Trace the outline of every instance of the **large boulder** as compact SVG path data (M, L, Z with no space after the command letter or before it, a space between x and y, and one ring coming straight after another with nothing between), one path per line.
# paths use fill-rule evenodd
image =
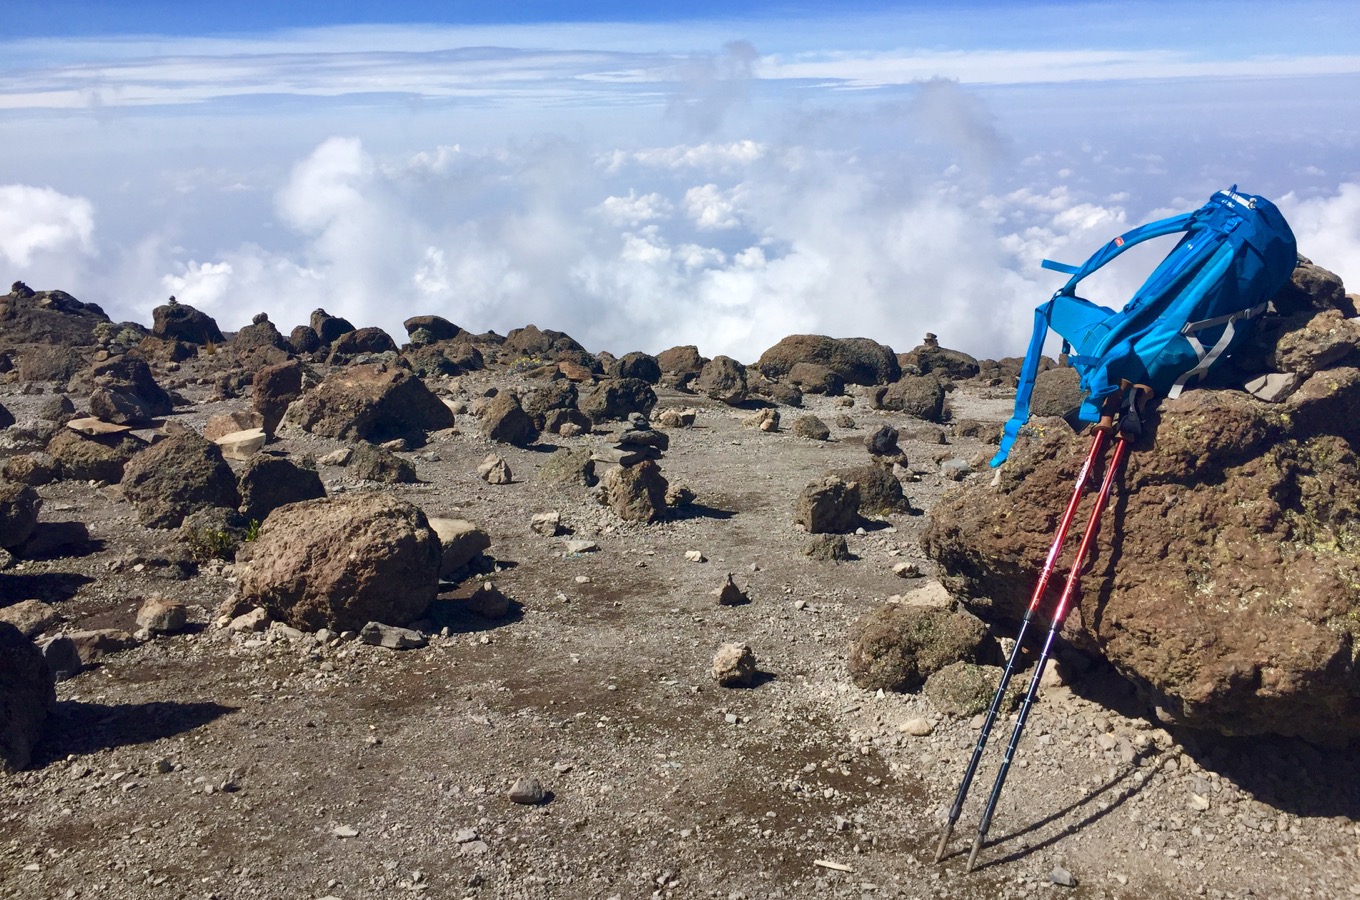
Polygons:
M289 406L285 419L306 431L326 437L381 443L399 438L423 444L426 431L452 427L454 418L452 411L426 387L420 379L401 369L380 364L359 364L333 373Z
M122 494L135 508L143 524L153 528L177 528L186 516L196 511L212 507L237 508L240 503L236 477L216 444L208 441L195 432L185 430L175 432L134 456L125 466L121 486Z
M801 492L795 503L794 520L812 534L835 533L853 532L861 524L859 485L853 481L848 482L837 476L832 475L809 485Z
M95 386L88 401L91 413L102 420L119 424L134 424L147 422L155 418L169 414L173 408L172 398L155 380L146 361L140 357L132 354L125 354L93 365L87 379Z
M304 372L301 363L295 359L261 367L255 374L252 383L252 402L254 409L261 417L261 426L266 434L272 437L281 422L289 405L303 393Z
M745 366L733 358L724 355L720 355L705 363L693 387L716 401L731 405L736 405L748 400L749 391Z
M527 448L537 441L539 433L533 419L523 408L517 395L513 391L501 390L481 412L479 429L482 436L488 440Z
M981 367L977 359L964 352L941 347L934 334L927 334L923 343L907 353L898 354L897 358L904 372L921 375L933 373L946 378L962 380L973 378L980 373Z
M589 394L580 401L579 410L595 423L626 420L634 413L639 413L645 417L649 416L657 401L656 393L647 381L636 378L615 378L601 383Z
M663 518L666 512L666 496L669 485L655 461L645 460L635 465L614 467L607 471L602 480L603 497L605 504L624 520L645 523L653 523Z
M12 624L0 621L0 771L14 774L30 765L33 750L49 712L56 703L55 680L40 650Z
M936 375L905 375L892 384L877 389L874 394L875 405L885 409L900 411L917 418L932 422L942 422L944 417L946 391L944 385Z
M0 549L15 549L21 547L33 533L37 525L42 501L37 491L29 485L4 481L0 481Z
M596 371L600 370L599 361L581 345L567 334L549 329L540 329L533 324L511 330L504 339L502 350L502 361L512 364L525 364L533 362L550 363L566 360Z
M867 690L916 691L933 674L951 663L976 660L986 638L986 628L980 620L969 614L940 608L887 603L869 612L851 626L847 667L856 686Z
M462 328L437 315L422 315L409 318L402 323L407 333L409 342L414 346L421 346L457 338L465 332Z
M338 337L330 346L330 353L326 362L332 365L346 365L360 356L387 352L396 353L398 348L394 340L381 328L367 327L346 332Z
M328 346L337 340L343 335L354 331L355 327L345 318L331 315L319 307L310 314L310 329L315 334L321 345ZM295 347L299 343L294 341Z
M656 357L639 351L634 351L625 354L613 363L609 369L609 374L616 378L626 378L639 379L654 385L659 382L662 374L660 366Z
M0 295L0 348L37 343L66 347L98 344L97 330L99 326L111 324L111 320L97 304L83 303L64 291L34 291L22 282L15 282L7 295Z
M1086 394L1080 386L1080 376L1076 369L1070 366L1060 366L1036 373L1030 401L1030 409L1032 417L1057 417L1065 419L1074 425L1078 424L1077 414Z
M868 338L835 338L819 335L790 335L763 353L756 363L756 368L768 378L777 379L785 375L799 362L820 364L839 375L846 383L867 386L891 383L901 377L900 365L892 349Z
M250 367L280 363L287 359L293 348L268 317L266 313L261 312L254 316L251 324L241 328L231 339L231 349L242 364Z
M709 360L701 355L696 345L683 345L667 349L656 355L656 361L663 375L675 377L697 377Z
M1300 256L1289 283L1272 300L1277 311L1285 315L1323 311L1331 309L1340 310L1347 317L1357 316L1357 311L1354 303L1347 295L1341 278L1334 273L1315 264L1310 260Z
M67 480L90 481L115 484L121 481L126 464L147 445L124 432L88 435L68 427L60 429L49 441L46 450L56 463L58 477Z
M163 340L180 341L187 344L202 345L223 343L224 337L215 320L210 316L190 306L178 302L172 296L167 303L153 309L152 335Z
M421 617L437 594L442 556L441 544L423 512L409 503L378 492L361 492L292 504L275 510L261 527L250 562L240 576L239 598L242 603L265 608L271 617L303 630L313 631L323 627L356 631L372 620L401 627Z
M1354 551L1360 500L1360 369L1342 368L1317 372L1283 403L1269 404L1235 391L1193 390L1153 411L1101 526L1083 582L1084 593L1064 624L1063 637L1070 645L1105 658L1135 683L1165 719L1232 735L1280 734L1324 742L1343 742L1360 735L1360 667L1354 653L1360 631L1360 560ZM921 543L952 593L977 615L1013 629L1022 615L1088 443L1067 428L1026 428L993 486L981 481L945 495L933 510ZM1056 595L1065 581L1059 572L1049 593Z

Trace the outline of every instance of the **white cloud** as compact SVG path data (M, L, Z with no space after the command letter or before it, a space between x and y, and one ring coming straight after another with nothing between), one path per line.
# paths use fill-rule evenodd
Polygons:
M94 205L85 198L65 195L51 188L18 184L0 185L0 252L8 262L17 267L28 267L38 255L62 253L93 254Z
M722 230L735 228L740 226L739 191L722 191L717 185L711 183L691 188L685 193L684 202L686 213L697 228L703 231Z
M618 226L636 226L642 223L668 218L672 211L672 206L669 201L656 191L639 196L631 189L627 196L609 196L597 208L600 214L611 224Z
M1360 291L1360 184L1349 182L1339 186L1335 195L1301 199L1292 193L1281 197L1278 204L1295 234L1299 252L1319 265L1336 273L1351 292Z

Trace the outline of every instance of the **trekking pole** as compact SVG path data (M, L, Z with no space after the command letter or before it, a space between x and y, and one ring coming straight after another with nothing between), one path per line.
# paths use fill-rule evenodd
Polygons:
M1097 495L1064 588L1053 613L1049 630L1029 684L992 790L984 809L965 869L971 873L978 854L985 840L1011 764L1033 703L1057 633L1064 619L1069 604L1076 591L1085 561L1094 539L1114 482L1126 457L1130 440L1142 433L1138 407L1151 391L1140 385L1129 389L1129 400L1119 424L1119 433L1114 452ZM1098 427L1107 432L1111 426L1104 418Z
M1029 605L1023 617L1018 635L1002 674L1000 683L989 708L978 739L952 806L936 851L935 863L940 861L959 816L997 716L1009 683L1018 663L1026 631L1046 591L1091 472L1103 453L1109 429L1098 427L1093 435L1087 456L1079 472L1075 486L1042 568Z

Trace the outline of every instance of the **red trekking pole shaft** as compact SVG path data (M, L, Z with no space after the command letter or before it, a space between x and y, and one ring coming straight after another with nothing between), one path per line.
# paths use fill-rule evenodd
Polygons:
M1063 591L1053 612L1051 624L1021 707L992 791L987 801L969 857L965 871L971 871L978 853L984 842L1012 761L1037 692L1056 634L1060 628L1081 577L1081 571L1093 542L1114 481L1127 453L1129 441L1122 433L1116 443L1114 453L1093 506Z
M1041 571L1029 606L1022 620L1019 632L1001 677L1000 683L989 708L978 739L952 806L937 848L935 863L942 858L953 828L957 822L1010 681L1017 667L1026 631L1039 606L1046 591L1094 464L1102 455L1109 430L1101 428L1094 433L1087 456L1079 472L1076 484Z

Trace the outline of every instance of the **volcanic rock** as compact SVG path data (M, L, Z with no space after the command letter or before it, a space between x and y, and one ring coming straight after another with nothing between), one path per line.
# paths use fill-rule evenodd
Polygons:
M11 773L21 771L29 765L34 747L40 738L45 721L56 700L54 678L40 650L14 626L6 622L0 622L0 771Z
M579 409L594 423L625 420L635 412L648 417L657 401L656 393L647 381L636 378L616 378L602 382L580 402Z
M1352 651L1360 610L1360 563L1351 551L1351 520L1360 509L1360 461L1352 448L1360 434L1360 371L1344 368L1317 372L1282 404L1267 404L1235 391L1192 390L1147 416L1145 436L1132 452L1120 487L1104 518L1083 583L1085 594L1067 618L1062 636L1079 649L1102 656L1133 681L1168 720L1229 734L1281 734L1334 743L1360 735L1360 671ZM1019 620L1085 452L1086 441L1066 428L1026 429L994 486L978 484L947 494L933 511L921 543L952 592L975 613L1010 629Z
M859 510L874 515L906 514L912 511L911 505L904 493L901 483L893 473L891 466L875 461L836 473L843 481L857 483L860 497Z
M824 478L821 482L808 485L799 496L795 505L794 522L804 526L810 534L853 532L860 524L860 497L859 486L854 482L846 482L835 475Z
M1342 279L1334 273L1315 264L1311 260L1300 256L1289 283L1272 300L1275 309L1283 315L1308 314L1329 310L1340 310L1345 317L1355 317L1359 311L1345 293Z
M263 418L259 413L253 410L243 410L239 409L211 416L202 430L205 439L215 442L228 435L247 430L262 430Z
M1000 683L1002 669L995 666L984 666L960 660L950 663L929 676L925 682L923 692L937 710L950 716L967 717L983 713L988 709ZM1010 681L1000 712L1008 712L1018 705L1022 689L1021 680L1017 678Z
M708 360L699 353L697 346L691 345L675 346L656 355L656 361L662 374L670 377L690 376L697 377Z
M935 375L912 376L906 375L895 382L874 392L873 398L876 407L904 412L919 419L932 422L942 422L944 417L945 388L943 382Z
M821 441L829 440L831 433L829 428L821 419L814 415L809 414L801 416L794 420L791 430L796 435L810 440Z
M18 357L18 375L21 382L53 382L65 384L87 367L86 357L70 346L43 346L26 348Z
M0 622L5 622L15 627L27 638L32 639L62 623L65 619L53 606L40 600L28 599L0 608Z
M393 339L381 328L373 327L366 327L342 333L330 345L330 352L326 362L331 365L346 365L359 357L367 354L396 353L398 348Z
M288 341L268 318L267 314L262 312L253 317L252 323L241 328L231 339L231 349L239 361L252 368L268 364L277 364L286 360L293 349Z
M290 360L271 365L263 366L255 372L252 384L252 403L254 410L261 418L259 425L270 438L274 435L286 412L288 405L303 394L303 369L301 363L295 360Z
M891 460L906 459L898 444L899 434L896 428L888 425L883 425L870 434L865 436L864 441L866 448L871 456Z
M822 365L841 377L845 383L868 386L896 382L901 376L901 368L891 348L866 338L850 338L838 339L820 335L791 335L783 339L763 353L755 365L767 378L776 379L788 374L795 364L802 362Z
M37 525L39 512L42 505L42 500L37 491L31 486L0 481L0 548L12 550L19 548L29 539Z
M178 303L172 296L167 303L156 307L153 311L152 335L163 340L181 341L187 344L202 345L223 343L225 339L216 322L212 317L190 306Z
M411 345L420 346L454 339L465 333L462 328L437 315L422 315L409 318L402 323Z
M975 660L986 638L986 628L979 619L966 613L888 603L862 616L851 628L849 653L847 663L852 679L857 686L866 690L915 691L932 675L952 662Z
M615 378L635 378L654 385L660 381L662 372L657 358L649 354L637 350L626 354L618 359L609 369L609 374Z
M59 478L71 480L92 481L113 484L121 482L126 464L147 445L124 432L92 436L64 427L54 435L47 445L46 452L56 461Z
M331 345L343 335L355 330L354 326L346 319L328 314L324 309L318 308L310 314L310 327L319 340L323 347ZM294 341L296 347L298 342Z
M749 687L753 683L757 670L757 660L749 645L737 643L725 643L718 648L711 665L710 673L713 680L723 687Z
M83 303L64 291L34 291L22 282L15 282L9 294L0 297L0 346L14 346L24 344L49 344L62 347L87 346L98 343L95 330L102 324L111 324L110 319L97 304Z
M579 396L575 383L564 377L558 376L541 385L529 389L520 396L519 403L525 413L529 415L536 429L554 431L546 428L548 413L559 410L576 410Z
M583 346L564 333L547 329L540 329L532 324L524 327L511 330L504 339L503 350L512 364L517 360L536 360L546 363L553 363L564 360L576 363L594 371L600 364Z
M663 518L666 512L666 496L668 485L657 464L651 460L645 460L635 465L614 467L607 471L602 479L603 499L605 504L623 520L650 524Z
M503 390L494 397L481 413L480 430L482 436L488 440L524 447L530 446L537 441L539 434L532 418L522 407L518 397L513 391Z
M513 474L507 461L498 454L492 453L483 459L477 470L477 474L487 483L495 485L505 485L513 483Z
M134 506L143 524L153 528L170 528L179 526L185 517L196 510L215 506L236 509L240 503L235 476L218 447L195 433L187 430L173 433L134 456L125 466L121 486L124 497Z
M239 510L246 519L262 522L276 509L287 504L322 498L326 493L318 473L313 469L304 468L285 457L262 454L251 459L238 478Z
M154 634L172 634L180 632L187 626L188 620L186 607L182 602L162 597L153 596L144 601L137 612L136 619L138 627Z
M440 577L448 577L462 569L491 546L491 540L486 531L466 519L429 518L429 524L439 538L442 549L440 572Z
M981 369L978 360L966 353L941 347L935 335L927 333L921 345L906 353L898 354L897 358L904 372L920 375L935 373L947 378L962 380L972 378L978 375Z
M745 401L749 396L745 367L736 360L724 355L719 355L705 364L694 384L694 388L714 400L730 405L736 405Z
M243 603L264 608L272 618L308 632L324 627L334 630L357 630L370 620L403 626L419 618L436 595L442 554L441 542L418 507L384 494L364 492L297 503L276 509L261 527L250 562L240 575L239 594Z
M357 478L387 484L416 484L420 480L412 463L400 457L383 447L375 446L366 442L361 442L356 445L348 464L351 473Z
M837 396L845 392L845 379L828 367L819 363L798 362L793 365L785 377L786 381L794 385L803 393Z
M849 550L845 537L841 534L817 534L803 549L803 554L817 560L839 562L848 561L853 558Z
M426 432L453 426L453 413L420 380L404 370L379 364L359 364L334 372L288 407L284 420L318 435L352 441L365 440L376 444L403 437L415 445L424 444Z
M134 424L147 422L155 418L169 414L174 409L170 396L155 380L146 361L130 353L98 363L92 367L88 377L95 387L89 401L91 413L100 419L119 424Z
M578 484L585 487L593 487L598 481L595 471L595 461L589 448L572 449L562 448L550 454L538 469L538 478L544 481L562 484Z

